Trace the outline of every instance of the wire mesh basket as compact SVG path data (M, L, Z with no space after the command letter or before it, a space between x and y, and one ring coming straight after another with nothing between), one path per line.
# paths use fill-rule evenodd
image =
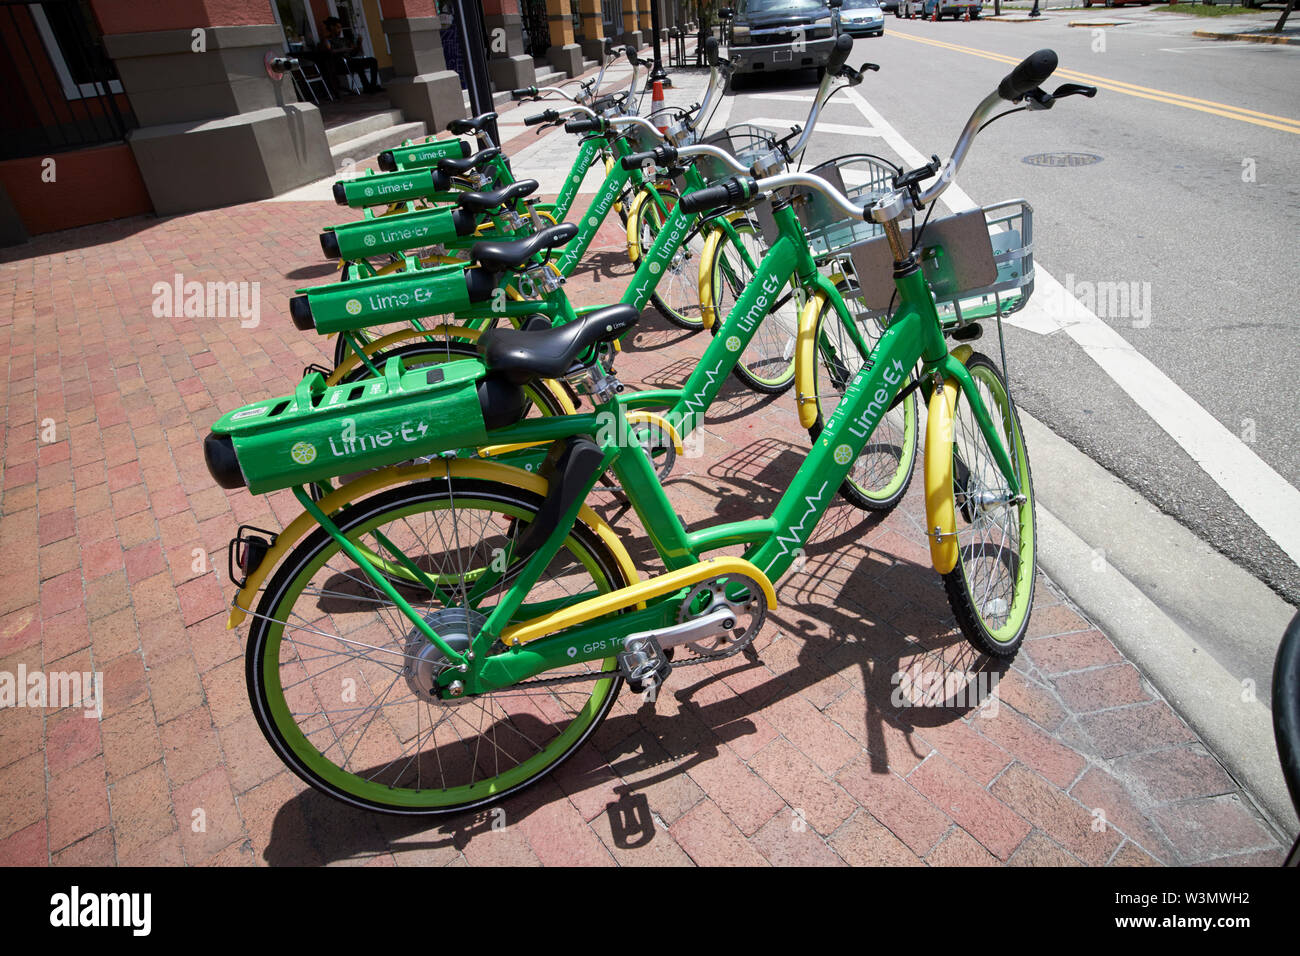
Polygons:
M749 124L737 124L704 136L701 143L715 146L737 158L742 163L747 167L776 146L776 136L771 130ZM701 156L696 159L696 168L707 183L734 175L734 169L712 157Z
M940 317L946 328L958 328L980 319L1005 317L1026 306L1034 286L1032 207L1020 198L966 211L930 223L923 233L919 252L922 268L934 294ZM892 277L893 256L883 235L856 242L840 260L853 291L852 306L861 318L883 318L893 306L895 287ZM904 243L911 243L911 230L903 230Z
M800 187L791 191L795 211L803 227L814 257L821 260L841 252L856 243L883 234L879 224L851 218L818 191ZM859 204L866 204L892 188L894 178L899 172L898 168L883 158L870 154L842 154L807 171L821 178Z
M651 133L642 126L634 124L626 127L625 136L631 151L635 153L651 151L664 143L664 139ZM689 113L681 107L664 107L650 114L646 118L651 125L659 129L666 129L683 120Z

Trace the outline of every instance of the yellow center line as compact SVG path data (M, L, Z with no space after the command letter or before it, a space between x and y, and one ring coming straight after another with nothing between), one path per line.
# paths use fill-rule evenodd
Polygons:
M1058 69L1054 75L1067 79L1089 83L1103 89L1153 101L1178 106L1285 132L1300 134L1300 120L1264 113L1230 105L1150 88L1067 69ZM1011 65L1019 64L1020 60L1015 57L968 47L930 38L901 33L891 29L887 31L890 35Z

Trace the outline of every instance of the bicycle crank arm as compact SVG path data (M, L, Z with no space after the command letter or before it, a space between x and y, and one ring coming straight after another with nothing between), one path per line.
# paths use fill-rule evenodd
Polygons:
M729 636L731 630L736 627L736 614L729 608L724 607L700 617L666 627L634 633L624 638L624 654L636 653L648 639L653 639L661 649L699 641L712 637Z

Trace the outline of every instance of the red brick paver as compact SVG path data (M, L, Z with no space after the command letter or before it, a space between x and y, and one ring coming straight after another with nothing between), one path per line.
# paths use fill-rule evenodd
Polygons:
M225 631L224 541L241 521L281 528L299 509L285 494L262 499L215 488L204 467L200 440L221 412L291 390L305 365L323 361L333 344L295 330L284 307L294 288L334 277L316 249L319 228L353 215L330 203L259 203L164 220L140 218L44 237L0 255L0 360L3 364L0 493L0 672L65 665L104 674L103 718L19 706L0 710L0 864L256 864L357 862L371 864L894 865L1278 863L1280 837L1137 669L1045 579L1040 579L1031 634L1014 665L998 673L996 698L977 710L895 706L893 675L912 666L971 671L986 666L961 642L926 554L919 478L898 510L883 519L837 504L810 544L805 568L780 584L781 605L755 643L756 660L741 656L675 673L652 708L628 697L581 752L545 783L489 812L429 825L360 814L312 793L275 758L254 723L244 690L243 633ZM808 443L788 397L758 397L731 382L707 421L702 456L679 461L668 492L688 524L760 515L776 498ZM152 287L178 273L193 281L260 281L262 323L246 330L237 319L155 318ZM647 311L618 372L632 386L681 382L704 344ZM597 238L590 266L567 286L579 303L614 299L629 273L615 220ZM633 541L641 530L608 499L595 504Z

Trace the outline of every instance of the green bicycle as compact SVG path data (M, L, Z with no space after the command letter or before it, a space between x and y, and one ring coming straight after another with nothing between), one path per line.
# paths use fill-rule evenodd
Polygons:
M1055 98L1037 87L1055 70L1056 54L1042 50L1017 67L972 114L948 163L911 170L865 208L807 172L735 178L682 199L696 211L744 203L791 186L819 191L848 215L882 225L893 259L898 306L866 365L856 375L770 517L687 531L670 503L640 442L629 438L627 401L601 363L604 351L637 317L620 305L552 330L493 329L479 341L482 359L410 371L390 362L382 382L320 390L301 384L295 398L252 406L222 418L206 445L210 470L224 487L292 488L306 511L271 543L241 534L231 546L232 570L247 575L231 616L231 627L253 614L246 669L258 725L281 758L308 783L351 805L406 815L459 812L501 799L557 768L605 718L624 680L634 689L657 688L676 666L736 654L753 640L776 601L772 582L789 570L890 403L906 388L926 393L932 414L926 449L927 518L934 560L963 633L979 650L1001 659L1013 658L1025 636L1033 599L1037 535L1029 463L1016 411L995 364L963 345L951 352L920 262L897 228L901 217L934 201L959 169L978 130L1003 98L1049 109ZM718 342L740 344L769 295L813 263L791 208L775 204L781 234L720 330ZM449 457L374 472L314 503L301 485L319 476L481 442L491 440L552 443L539 475L491 461ZM618 535L583 502L606 468L616 473L666 570L642 581ZM511 423L521 383L567 373L581 378L597 409L593 413ZM739 545L744 557L705 557L711 551ZM907 372L919 363L923 373L910 384ZM1093 90L1061 87L1055 96Z

